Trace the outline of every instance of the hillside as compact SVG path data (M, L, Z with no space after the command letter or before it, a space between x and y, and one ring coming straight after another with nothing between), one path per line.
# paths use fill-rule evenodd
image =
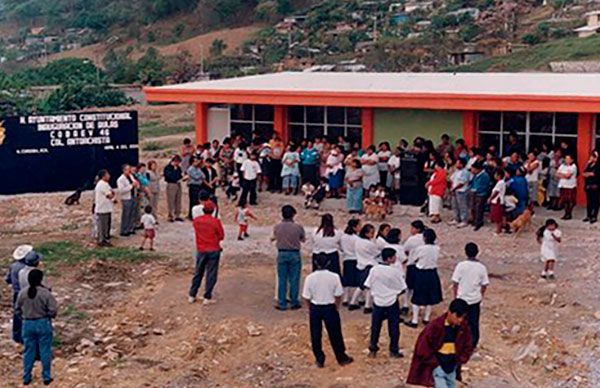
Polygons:
M534 46L530 48L510 55L494 57L482 60L472 64L450 69L456 71L483 72L491 71L514 72L529 70L549 71L549 64L553 62L564 61L573 61L600 60L600 35L584 38L586 39L574 38L566 38Z

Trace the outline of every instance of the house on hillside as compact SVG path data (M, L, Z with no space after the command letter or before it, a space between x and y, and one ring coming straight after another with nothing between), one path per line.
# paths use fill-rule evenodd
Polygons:
M433 1L411 1L407 3L406 3L404 7L404 11L408 14L412 13L416 11L423 11L427 12L432 10L434 5Z
M331 30L326 31L325 34L330 36L337 37L344 34L354 31L357 27L356 25L352 25L347 23L337 23L335 28Z
M589 12L585 14L587 21L587 25L574 30L580 38L588 37L596 34L600 29L600 10Z
M467 48L462 51L452 52L448 53L448 62L452 65L457 66L470 64L485 58L485 54L483 51L479 51L471 48Z
M359 52L365 54L371 52L375 46L376 42L372 41L362 41L364 42L360 42L356 43L355 48L355 52Z
M479 9L475 8L463 8L452 12L450 12L446 15L457 17L455 18L460 18L465 15L469 15L473 20L477 20L482 12Z

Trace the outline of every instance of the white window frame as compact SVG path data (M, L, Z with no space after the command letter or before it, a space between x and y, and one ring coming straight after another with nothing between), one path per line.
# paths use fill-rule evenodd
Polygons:
M289 120L288 127L291 128L291 126L303 126L303 138L307 138L307 131L308 126L324 126L324 131L323 136L325 137L329 136L328 131L329 127L344 127L344 137L348 137L349 129L358 129L362 132L362 118L361 120L361 124L352 124L348 123L348 109L357 109L361 110L361 108L347 107L326 107L328 106L318 107L324 109L324 118L322 123L308 122L307 117L307 109L310 106L295 106L303 108L303 122L297 122ZM328 108L335 109L344 109L344 123L328 123ZM291 105L288 109L292 109Z
M229 106L230 114L231 118L231 109L236 105L244 105L252 107L252 118L249 120L243 120L230 118L230 133L232 128L232 124L236 123L241 124L251 124L252 128L251 130L253 133L256 129L256 125L259 124L272 125L274 130L274 121L266 121L256 120L256 104L233 104ZM264 106L269 106L268 104Z
M558 137L577 138L578 134L567 134L557 133L556 120L557 114L564 113L572 113L570 112L525 112L526 116L525 128L525 132L517 131L517 135L521 137L525 137L525 150L530 150L530 137L533 136L543 138L550 138L553 144L555 144ZM553 115L552 122L552 133L539 133L530 131L531 117L531 113L550 113ZM523 113L521 112L514 112L502 111L500 112L490 111L485 112L500 113L500 129L497 131L483 130L479 131L479 134L486 135L500 135L499 153L503 156L504 148L504 137L510 134L510 131L504 130L504 115L507 113ZM577 114L576 112L571 114Z

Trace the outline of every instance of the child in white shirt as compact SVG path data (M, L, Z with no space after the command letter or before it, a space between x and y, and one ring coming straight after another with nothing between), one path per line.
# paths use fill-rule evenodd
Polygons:
M249 236L248 232L249 220L250 219L256 220L256 218L251 211L249 204L245 202L240 203L236 213L236 221L238 225L238 240L242 241Z
M486 267L477 259L479 252L478 246L474 243L468 243L465 247L465 252L468 259L457 264L452 276L454 299L458 298L464 300L468 305L466 319L470 328L473 342L473 347L476 348L479 341L479 327L480 305L489 284L489 280Z
M365 306L364 313L368 314L372 313L372 300L370 292L364 289L364 282L368 276L370 271L373 266L377 265L380 257L381 251L377 246L374 240L375 234L375 229L373 225L369 224L365 224L360 231L359 236L355 243L355 248L357 260L357 268L360 273L360 287L355 292L350 303L349 308L350 311L360 309L358 302L364 290Z
M405 249L401 242L401 230L397 228L392 228L387 235L386 239L387 243L384 249L389 248L393 249L397 253L395 254L396 260L391 265L399 270L402 275L403 282L405 281L405 277L404 266L407 261L407 257L405 253ZM409 306L408 301L408 297L406 291L401 296L402 305L401 310L408 312Z
M156 227L157 223L156 219L152 214L152 210L153 210L151 206L146 206L144 210L145 214L141 218L141 222L144 228L144 234L142 243L139 249L144 251L144 247L147 239L150 243L150 251L154 251L153 245L156 234Z
M553 219L548 219L543 227L540 228L537 232L537 240L541 245L541 259L544 263L544 269L541 274L542 278L554 279L554 269L556 261L558 258L558 247L562 240L562 233L558 228L557 222Z

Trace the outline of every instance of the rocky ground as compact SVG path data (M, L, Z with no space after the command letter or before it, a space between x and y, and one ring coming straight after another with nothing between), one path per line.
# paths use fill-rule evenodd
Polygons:
M10 254L19 243L32 243L47 250L54 261L46 263L50 282L62 308L54 323L56 336L54 372L58 387L273 387L403 387L418 330L402 327L401 345L407 356L404 360L390 360L384 352L375 360L366 357L370 319L361 312L341 312L348 352L357 362L343 369L335 364L327 345L328 363L324 370L315 369L309 343L307 311L280 312L273 309L275 248L268 239L282 203L291 203L301 208L301 199L261 193L256 213L260 219L250 226L250 240L236 242L232 204L223 205L223 218L227 234L216 293L217 305L187 304L186 297L193 267L191 223L160 224L156 256L119 248L96 254L89 239L91 194L86 192L80 206L68 208L61 204L65 194L28 195L0 198L0 255L3 267L8 266ZM477 242L482 248L481 258L490 271L491 285L482 308L482 339L479 352L465 369L466 384L475 387L591 387L600 386L600 302L597 289L598 282L600 229L578 221L560 223L565 236L561 249L566 259L558 265L556 281L539 280L539 249L532 230L517 237L494 237L489 226L476 233L465 230L458 231L444 224L435 227L444 254L439 264L446 300L433 311L440 315L451 296L449 278L467 240ZM10 340L10 290L3 286L0 301L0 386L19 386L21 370L20 358ZM339 228L349 218L341 209L342 203L330 200L321 211L302 211L298 218L306 227L315 226L323 211L333 212ZM408 223L418 215L415 209L401 207L387 221L408 233ZM137 247L139 237L116 240L117 247ZM304 274L309 273L308 249L304 254ZM535 217L536 227L548 215L542 212ZM384 328L383 343L387 344Z

